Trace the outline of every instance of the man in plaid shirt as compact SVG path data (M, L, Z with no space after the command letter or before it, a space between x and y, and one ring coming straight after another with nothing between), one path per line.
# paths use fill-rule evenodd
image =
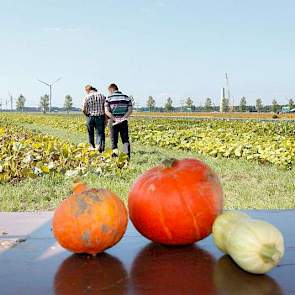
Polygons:
M83 113L87 116L87 126L89 141L93 149L95 148L94 137L94 133L96 133L96 145L99 152L103 152L105 148L105 98L102 94L98 93L96 89L90 85L85 86L85 90L87 94L84 100L82 109Z

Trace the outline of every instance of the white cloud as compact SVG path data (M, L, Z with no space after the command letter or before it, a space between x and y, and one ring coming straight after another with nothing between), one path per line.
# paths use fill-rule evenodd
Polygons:
M62 27L45 27L41 29L42 31L51 32L77 32L81 30L79 28L71 27L66 27L68 28Z
M47 28L42 28L42 31L57 31L55 32L61 31L61 28L59 27L45 27Z

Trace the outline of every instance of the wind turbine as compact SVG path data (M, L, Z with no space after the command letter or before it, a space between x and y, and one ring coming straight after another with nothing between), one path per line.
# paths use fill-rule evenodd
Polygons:
M61 79L61 77L59 78L52 83L51 84L38 79L37 80L42 83L48 86L49 88L49 112L51 112L52 104L52 86L56 83Z
M227 92L227 98L229 102L231 105L231 112L235 111L234 110L234 97L233 97L231 102L231 98L230 95L229 82L229 78L227 73L225 73L226 84Z
M11 108L11 112L13 109L13 98L12 94L8 91L8 93L10 100Z

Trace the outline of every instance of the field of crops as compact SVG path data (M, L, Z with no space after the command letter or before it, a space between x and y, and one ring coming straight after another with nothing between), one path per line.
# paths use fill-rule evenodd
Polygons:
M99 173L114 175L127 165L127 157L122 154L116 159L111 158L111 151L109 150L102 154L95 150L89 150L88 144L82 143L76 145L60 139L37 132L33 132L23 127L11 124L7 118L0 120L0 182L17 182L28 177L33 178L46 174L54 173L72 177L85 174L89 172Z
M135 112L133 116L142 117L178 117L183 118L181 117L204 118L218 118L241 119L271 119L275 118L279 120L282 119L295 119L295 113L288 113L276 114L268 112L269 113L263 113L251 112L253 113L245 112L230 112L226 113L212 112Z
M191 151L216 157L235 158L237 159L242 158L251 161L256 161L262 164L269 163L285 169L292 169L295 162L295 121L262 122L246 120L245 121L223 120L214 121L209 119L205 120L193 120L153 119L143 119L133 118L130 123L131 137L133 142L138 142L145 145L158 146L165 148ZM85 117L77 115L73 116L50 115L52 116L21 114L9 114L1 116L1 124L30 124L51 126L53 128L67 129L71 132L86 132L85 123ZM17 139L12 140L17 142Z
M168 158L198 157L209 164L218 174L224 187L226 208L253 208L257 209L268 208L294 208L294 151L295 131L294 121L279 121L271 122L198 119L193 120L161 118L131 118L130 123L132 146L131 163L127 162L123 154L117 159L112 159L110 149L102 154L88 149L85 119L82 115L52 115L17 113L0 113L0 211L52 210L69 194L72 182L78 178L92 186L111 189L126 201L128 192L134 180L143 172ZM106 146L111 147L108 139Z
M146 144L157 145L161 147L192 151L203 154L207 154L214 157L241 158L252 161L257 161L261 163L271 163L283 168L291 169L295 162L295 122L274 122L232 121L215 121L209 120L195 121L164 119L158 119L154 120L135 121L133 128L133 140Z
M132 140L145 144L194 151L215 156L242 158L249 160L257 160L262 163L268 162L283 167L292 168L295 158L295 122L277 122L227 121L193 121L165 119L158 119L154 120L131 120L131 130ZM10 115L2 116L2 125L14 122L14 124L33 124L51 126L55 128L67 129L72 132L85 132L85 119L81 116L66 116L20 115Z

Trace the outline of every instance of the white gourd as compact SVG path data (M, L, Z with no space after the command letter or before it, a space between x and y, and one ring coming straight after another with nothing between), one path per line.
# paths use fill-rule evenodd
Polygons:
M231 230L236 222L243 219L250 218L247 214L241 212L235 211L225 211L224 213L218 216L213 225L213 229L212 229L214 241L219 250L225 253L226 253L226 237L228 236L229 230Z
M261 220L252 219L246 214L235 211L228 211L219 216L215 221L213 227L213 235L214 241L218 248L223 252L230 255L233 260L243 269L251 273L262 274L269 271L279 263L284 254L284 240L282 234L276 227L269 223Z

